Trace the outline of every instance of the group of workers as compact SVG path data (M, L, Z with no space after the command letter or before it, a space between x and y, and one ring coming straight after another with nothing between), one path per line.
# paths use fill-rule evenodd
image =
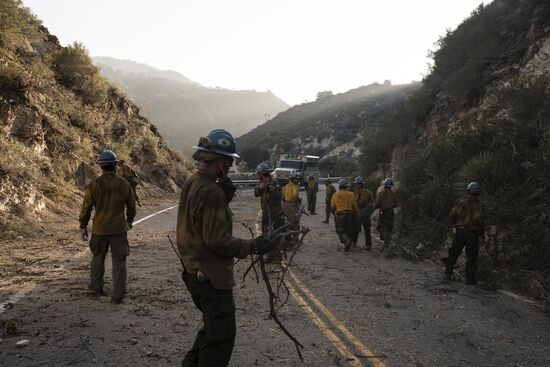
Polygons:
M377 228L386 248L390 244L394 218L394 210L397 206L396 194L392 191L393 183L392 178L386 178L383 183L383 188L377 192L376 197L365 187L366 182L363 177L357 176L353 183L354 189L350 192L348 180L344 179L339 180L338 185L339 189L337 192L330 179L325 180L326 189L325 191L326 217L323 223L328 224L331 214L334 216L336 231L346 253L353 247L357 247L359 233L363 231L365 235L365 247L369 252L372 248L371 225L371 217L375 209L379 209L379 220ZM287 183L283 188L271 175L271 169L267 163L263 162L257 166L256 172L260 181L254 191L255 196L261 198L262 220L262 233L267 233L280 227L287 221L293 230L299 229L299 220L302 209L300 194L300 184L301 178L298 171L291 172ZM316 215L316 197L319 190L318 184L314 176L309 176L305 184L305 190L309 215Z
M295 171L290 174L289 181L283 188L272 177L270 167L264 163L257 166L257 173L260 180L253 193L261 199L263 235L248 239L235 238L232 233L233 223L229 205L237 190L227 175L237 155L235 140L229 132L218 128L200 139L192 158L200 163L198 171L186 180L182 188L176 224L177 250L183 267L182 278L195 305L202 313L203 325L197 334L194 343L183 359L182 366L223 367L229 365L236 334L235 308L232 289L235 284L233 272L234 258L245 258L251 254L266 255L276 261L280 243L270 238L269 233L287 224L290 232L300 228L300 217L303 212L300 196L300 174ZM128 231L132 227L136 211L136 193L137 175L130 169L133 179L120 177L127 170L112 151L106 150L99 154L97 162L103 173L86 187L80 218L80 232L83 242L88 240L87 226L94 209L91 239L89 245L92 252L90 290L97 295L103 295L104 260L110 247L113 263L113 287L111 303L122 304L126 291L126 258L129 254ZM358 176L354 181L354 190L350 192L348 180L339 179L337 192L330 179L325 181L327 211L324 223L329 224L330 214L334 215L336 230L346 252L356 245L360 230L365 231L365 248L371 250L370 219L375 209L379 210L378 230L386 247L390 243L396 202L392 178L386 178L375 196L365 188L365 180ZM483 233L483 210L479 201L480 185L474 182L468 186L469 198L459 203L450 214L455 222L456 233L448 258L444 259L446 279L452 279L454 266L464 247L466 247L466 283L476 284L476 263L480 237ZM318 187L314 177L309 177L306 187L309 214L314 214Z

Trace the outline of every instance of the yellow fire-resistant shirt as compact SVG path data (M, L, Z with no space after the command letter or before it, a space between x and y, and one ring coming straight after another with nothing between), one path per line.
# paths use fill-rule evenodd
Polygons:
M331 200L331 206L335 211L337 213L343 211L350 211L357 212L358 208L357 207L357 202L354 193L350 192L346 189L341 189L334 194Z
M288 202L294 202L299 200L300 199L299 195L299 191L300 189L298 185L291 181L288 184L282 188L282 197L283 201Z

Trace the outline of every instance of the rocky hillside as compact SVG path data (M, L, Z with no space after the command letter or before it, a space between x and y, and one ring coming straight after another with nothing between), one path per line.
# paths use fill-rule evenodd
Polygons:
M438 48L432 53L434 64L421 89L397 107L394 112L385 116L365 130L362 153L363 173L378 177L392 175L397 182L401 205L401 248L407 256L437 256L449 239L449 212L456 200L463 194L467 183L474 180L481 183L483 190L482 198L487 209L487 234L481 250L480 279L489 287L513 286L541 299L550 307L550 249L547 245L550 241L550 197L547 193L550 172L550 2L543 0L496 0L488 5L479 7L456 30L450 31L438 41Z
M330 92L320 92L316 101L295 106L281 113L271 120L239 138L238 142L241 154L251 167L263 160L274 159L280 152L301 152L323 156L321 167L324 171L328 171L333 175L344 174L348 171L353 171L357 169L353 162L359 153L360 132L367 126L394 108L406 96L419 88L419 84L393 85L388 80L383 84L375 83L371 85L354 89L344 93L334 95Z
M143 195L166 192L175 192L185 179L192 167L183 156L169 147L154 125L139 114L139 109L119 91L102 78L82 45L60 46L56 37L50 34L19 0L0 0L0 236L8 236L26 228L50 213L73 214L79 206L82 189L99 172L95 160L97 153L106 148L110 148L133 165L144 182Z
M240 91L217 88L208 88L190 80L178 72L156 69L146 65L126 60L120 60L108 57L95 57L94 61L105 77L119 85L136 104L141 107L142 112L154 121L161 133L168 138L173 146L187 153L200 137L213 128L225 128L236 136L246 133L265 121L266 115L274 116L290 106L270 92Z

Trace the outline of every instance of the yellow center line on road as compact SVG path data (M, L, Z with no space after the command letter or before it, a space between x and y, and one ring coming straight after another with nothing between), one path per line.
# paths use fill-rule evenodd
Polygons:
M307 303L294 288L289 282L286 283L287 287L289 291L294 298L297 302L311 319L319 328L321 331L334 346L345 359L354 367L364 367L364 366L353 353L351 353L344 343L334 333L321 319L311 308Z
M297 277L293 272L288 269L288 274L292 280L296 285L306 296L328 319L362 354L368 357L373 366L378 367L386 367L384 363L377 357L359 340L347 329L345 325L336 318L328 308L323 305L320 301Z

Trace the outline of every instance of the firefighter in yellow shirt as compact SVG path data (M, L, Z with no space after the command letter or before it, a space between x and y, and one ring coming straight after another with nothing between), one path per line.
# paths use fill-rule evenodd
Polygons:
M334 194L331 200L331 207L335 217L335 228L342 244L344 244L344 249L347 253L353 244L352 240L353 240L355 232L354 222L355 223L354 217L357 215L358 210L357 203L355 196L352 192L348 191L349 184L346 179L341 179L338 184L340 190Z
M299 195L300 187L299 185L301 177L298 171L292 171L289 177L289 183L283 187L282 192L283 208L286 220L290 224L289 229L292 230L299 230L300 226L299 221L302 208L301 207L301 200ZM293 241L297 240L297 237L293 237Z

